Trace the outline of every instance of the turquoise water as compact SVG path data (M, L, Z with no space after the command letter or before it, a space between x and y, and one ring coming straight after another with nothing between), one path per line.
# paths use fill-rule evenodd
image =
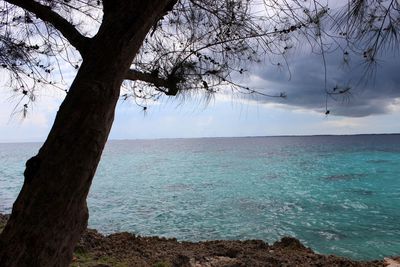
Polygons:
M283 236L290 235L298 238L317 252L342 255L356 259L373 259L391 255L400 255L400 135L367 135L363 136L268 137L246 138L225 138L112 141L108 143L99 166L88 200L90 212L89 226L106 233L128 231L143 235L155 235L178 238L179 240L244 239L262 239L271 243ZM0 144L0 212L8 213L21 185L24 161L36 152L40 144Z

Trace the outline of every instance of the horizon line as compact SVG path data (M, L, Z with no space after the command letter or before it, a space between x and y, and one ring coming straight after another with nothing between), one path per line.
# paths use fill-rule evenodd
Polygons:
M361 136L384 135L400 135L400 132L396 133L369 133L347 134L297 134L289 135L291 134L275 135L260 135L238 136L214 136L192 137L162 137L156 138L158 137L152 138L118 138L108 139L107 142L114 141L141 141L162 140L185 139L209 139L216 138L214 139L231 138L265 138L288 137L319 137L342 136ZM0 141L0 144L14 144L35 143L44 143L44 141Z

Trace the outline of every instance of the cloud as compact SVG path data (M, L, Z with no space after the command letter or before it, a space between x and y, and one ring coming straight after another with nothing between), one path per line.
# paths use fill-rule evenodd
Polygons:
M400 95L400 76L397 72L400 68L400 62L394 56L389 54L381 59L374 72L366 73L363 65L354 58L351 66L343 66L340 53L336 52L326 55L327 78L326 83L328 90L332 90L335 86L344 87L351 86L350 93L339 97L328 97L328 108L333 115L352 117L361 117L379 114L386 114L398 110ZM288 77L289 70L280 70L270 64L257 67L250 78L250 87L271 94L278 94L286 91L288 98L280 99L264 97L258 97L256 100L262 103L280 103L284 108L297 107L325 113L326 96L325 91L325 78L324 65L321 56L313 54L309 55L294 55L289 59L290 79Z

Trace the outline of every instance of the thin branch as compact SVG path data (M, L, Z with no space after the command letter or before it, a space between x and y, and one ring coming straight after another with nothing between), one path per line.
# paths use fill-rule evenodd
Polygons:
M69 22L64 18L57 13L51 10L51 8L32 0L5 0L6 2L24 9L34 14L39 18L45 22L49 23L63 35L70 43L73 46L80 52L82 56L85 52L85 49L88 43L89 38L84 36Z
M126 73L125 78L127 80L136 81L140 81L148 83L158 88L158 90L163 92L167 95L176 95L177 91L178 90L170 90L176 87L176 84L172 84L172 81L168 79L164 79L159 77L158 75L154 73L142 72L135 70L131 69ZM159 88L165 88L168 90L163 90Z

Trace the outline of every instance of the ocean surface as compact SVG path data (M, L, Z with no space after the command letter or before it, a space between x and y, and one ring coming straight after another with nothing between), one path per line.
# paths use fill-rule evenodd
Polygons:
M180 240L247 239L261 239L271 243L284 236L294 236L319 253L335 254L358 259L374 259L392 255L400 255L400 135L363 135L359 136L265 137L235 138L173 139L118 141L108 142L92 186L88 201L90 212L89 226L105 233L127 231L142 235L152 235L175 237ZM25 161L36 153L41 145L37 143L19 143L15 144L0 144L0 213L10 213L12 204L22 186Z

